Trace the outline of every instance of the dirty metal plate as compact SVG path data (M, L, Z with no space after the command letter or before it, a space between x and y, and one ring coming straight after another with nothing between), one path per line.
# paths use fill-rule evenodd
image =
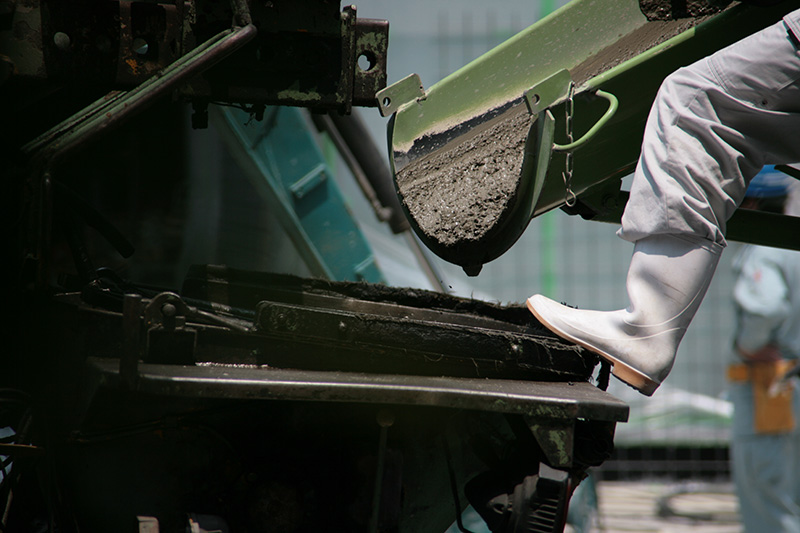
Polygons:
M460 322L433 321L409 316L390 315L375 307L392 307L385 304L370 304L368 309L348 310L271 302L262 302L257 308L256 333L272 340L283 339L306 346L304 352L312 351L312 344L325 349L326 359L342 359L367 358L359 370L395 373L389 370L392 360L415 361L423 369L427 362L439 362L435 367L441 369L446 365L457 365L463 369L456 375L519 378L553 381L579 381L588 379L592 368L578 351L571 351L569 345L552 341L518 327L516 331L491 327L491 323L477 325ZM340 370L357 370L351 367Z
M537 418L549 418L570 420L578 418L622 423L628 418L628 406L622 401L586 382L539 382L506 380L310 371L220 365L188 366L141 364L135 388L140 392L170 396L243 399L349 402L439 407L525 415ZM103 385L115 386L119 385L119 360L91 358L88 363Z
M588 381L597 363L596 356L563 341L539 324L524 306L505 306L417 289L389 287L385 285L318 280L205 265L192 267L183 287L183 296L246 309L257 309L257 328L249 338L257 344L258 363L281 367L378 373L521 379L536 381ZM208 357L219 357L218 353L209 352Z

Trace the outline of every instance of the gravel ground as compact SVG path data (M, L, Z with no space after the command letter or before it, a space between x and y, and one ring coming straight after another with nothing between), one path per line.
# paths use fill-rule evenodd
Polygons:
M742 528L739 522L738 503L731 484L675 483L656 481L616 482L602 481L597 484L598 512L593 515L589 527L580 529L568 524L564 533L742 533ZM473 533L490 533L477 513L467 511L462 519L466 529ZM454 525L444 533L458 533L458 528ZM573 501L574 506L577 498L590 497L585 492L581 497L577 494Z
M742 531L738 514L738 503L731 484L684 484L642 481L638 482L598 482L597 489L599 511L590 532L641 532L674 533L690 531L700 533L738 533ZM568 526L567 531L572 533L576 530ZM667 512L659 513L659 507Z

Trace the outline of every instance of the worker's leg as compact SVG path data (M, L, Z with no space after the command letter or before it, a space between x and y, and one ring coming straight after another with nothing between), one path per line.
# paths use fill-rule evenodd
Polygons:
M646 394L651 395L672 368L678 346L708 287L724 244L725 223L742 200L748 183L763 165L800 161L800 143L796 142L800 124L800 54L783 21L668 77L659 91L646 126L641 157L634 176L630 199L623 217L620 236L636 243L627 282L630 305L625 309L611 312L575 310L536 294L528 300L528 307L545 326L559 335L594 351L612 363L614 375Z
M800 503L795 492L797 484L797 473L800 466L800 428L790 433L774 435L759 435L754 431L752 386L748 383L731 384L731 399L734 405L731 448L731 467L738 497L740 513L745 532L752 533L767 531L778 533L800 533ZM800 395L796 395L796 400L800 400Z
M800 145L797 141L797 133L800 129L800 53L786 23L782 21L686 68L679 69L664 81L651 110L646 127L641 156L633 180L630 198L623 217L620 236L633 242L650 235L668 233L688 233L725 245L724 235L726 222L741 202L749 182L765 164L791 163L800 161Z

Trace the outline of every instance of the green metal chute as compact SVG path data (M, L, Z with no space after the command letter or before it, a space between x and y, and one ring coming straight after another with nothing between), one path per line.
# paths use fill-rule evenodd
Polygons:
M383 114L394 113L389 126L390 154L397 188L411 225L424 243L437 255L472 272L504 253L520 237L530 219L559 207L588 218L617 222L626 198L619 190L621 179L632 171L639 155L645 121L661 81L670 73L779 20L786 13L800 6L800 0L787 0L767 9L736 3L716 12L667 20L648 20L637 0L573 1L424 91L414 79L407 79L379 93ZM459 199L478 188L502 187L498 174L481 173L479 166L499 153L516 150L519 154L501 178L514 186L500 191L505 195L478 231L457 233L485 212L460 206L445 218L439 213L434 225L426 208L411 195L409 184L461 188ZM507 132L512 132L513 143L503 145Z

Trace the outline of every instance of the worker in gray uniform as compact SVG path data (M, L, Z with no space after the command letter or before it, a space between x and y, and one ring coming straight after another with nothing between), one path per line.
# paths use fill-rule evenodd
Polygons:
M531 312L551 331L596 353L612 364L612 374L647 395L652 395L671 370L679 344L704 297L724 247L726 223L744 197L749 182L766 164L786 164L800 161L800 10L795 10L775 24L668 76L662 83L647 120L641 153L618 235L635 244L627 279L628 307L614 311L581 310L565 306L538 294L527 299Z
M800 533L800 423L800 397L796 378L788 377L800 359L800 252L760 246L744 245L734 257L735 283L733 293L737 319L733 347L733 362L728 369L731 399L734 405L731 445L731 466L740 504L740 514L746 532ZM742 207L783 213L790 186L789 177L766 167L750 184Z

